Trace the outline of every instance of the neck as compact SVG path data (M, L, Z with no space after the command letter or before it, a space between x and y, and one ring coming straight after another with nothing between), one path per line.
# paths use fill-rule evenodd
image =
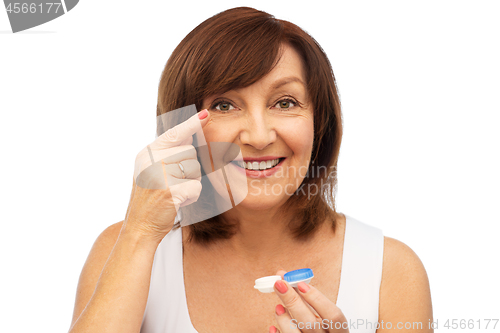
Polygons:
M225 218L232 221L236 221L237 225L237 230L235 235L229 239L218 243L217 248L225 253L230 253L236 258L252 264L258 264L262 265L285 261L287 259L301 257L308 251L315 251L326 241L332 237L333 233L331 229L330 223L322 223L313 235L306 240L299 240L295 239L288 225L291 218L279 214L278 208L274 208L266 210L255 210L238 206L222 214Z
M265 276L274 274L278 269L291 270L304 265L308 266L321 265L321 252L325 250L332 253L339 242L343 242L343 234L334 233L329 222L322 223L314 234L305 241L299 241L295 239L287 226L288 221L278 216L278 210L260 211L253 210L245 211L241 206L239 210L232 209L224 213L224 217L237 222L237 230L234 236L226 240L219 240L206 246L190 243L185 246L190 248L187 252L201 262L210 262L216 257L218 262L227 264L235 274L243 276ZM188 238L189 232L186 227L186 233L183 237ZM337 219L342 218L340 214L336 214Z
M278 255L292 248L296 243L287 225L289 220L279 215L278 209L274 208L267 210L259 210L259 211L242 208L238 206L227 212L225 218L237 222L237 233L232 237L224 242L226 247L239 256L251 261L257 261Z

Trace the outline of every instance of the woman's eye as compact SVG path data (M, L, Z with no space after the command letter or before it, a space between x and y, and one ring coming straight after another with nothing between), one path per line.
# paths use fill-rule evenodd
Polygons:
M214 110L214 108L220 112L228 112L234 108L231 103L224 101L220 102L218 102L213 105L212 107Z
M214 103L211 108L217 110L217 111L222 113L226 113L236 108L229 102L225 101L220 101L215 103ZM275 107L286 110L295 107L298 103L295 101L291 99L284 99L279 101L279 102L275 104Z
M284 109L288 109L294 106L295 106L296 102L290 99L285 99L280 101L275 105L279 108Z

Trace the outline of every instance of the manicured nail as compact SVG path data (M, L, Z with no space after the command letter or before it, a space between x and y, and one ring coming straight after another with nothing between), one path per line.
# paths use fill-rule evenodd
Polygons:
M204 119L208 116L208 112L207 109L206 109L202 110L202 111L198 113L198 116L200 120Z
M278 304L275 309L276 314L279 316L285 313L285 311L284 307L280 304Z
M278 291L282 294L286 293L288 289L286 285L282 280L279 280L275 282L275 286Z
M302 293L306 293L309 289L310 291L310 286L307 284L303 282L299 282L297 286L298 286L298 288Z
M269 329L269 333L275 333L277 332L277 328L274 326L270 326Z

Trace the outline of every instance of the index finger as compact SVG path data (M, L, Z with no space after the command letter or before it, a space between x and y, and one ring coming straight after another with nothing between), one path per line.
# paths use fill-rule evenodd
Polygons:
M281 280L275 281L274 288L275 292L281 300L288 311L293 318L305 323L314 323L318 318L311 307L302 299L296 290L289 285L287 281Z
M331 320L334 322L340 322L342 323L347 321L346 318L338 306L329 299L315 287L304 282L298 282L298 294L322 317L320 318ZM339 330L338 333L343 331L348 332L348 330Z
M180 145L186 140L190 139L193 135L204 127L208 122L210 118L209 111L205 109L200 112L192 116L187 120L171 128L158 137L154 142L150 144L150 149L161 149L168 148Z

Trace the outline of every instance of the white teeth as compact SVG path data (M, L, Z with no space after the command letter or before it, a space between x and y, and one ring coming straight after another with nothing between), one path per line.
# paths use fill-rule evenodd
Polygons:
M250 170L265 170L271 168L275 166L279 163L279 159L275 159L271 160L258 162L257 161L251 162L246 162L242 161L237 163L240 167Z

